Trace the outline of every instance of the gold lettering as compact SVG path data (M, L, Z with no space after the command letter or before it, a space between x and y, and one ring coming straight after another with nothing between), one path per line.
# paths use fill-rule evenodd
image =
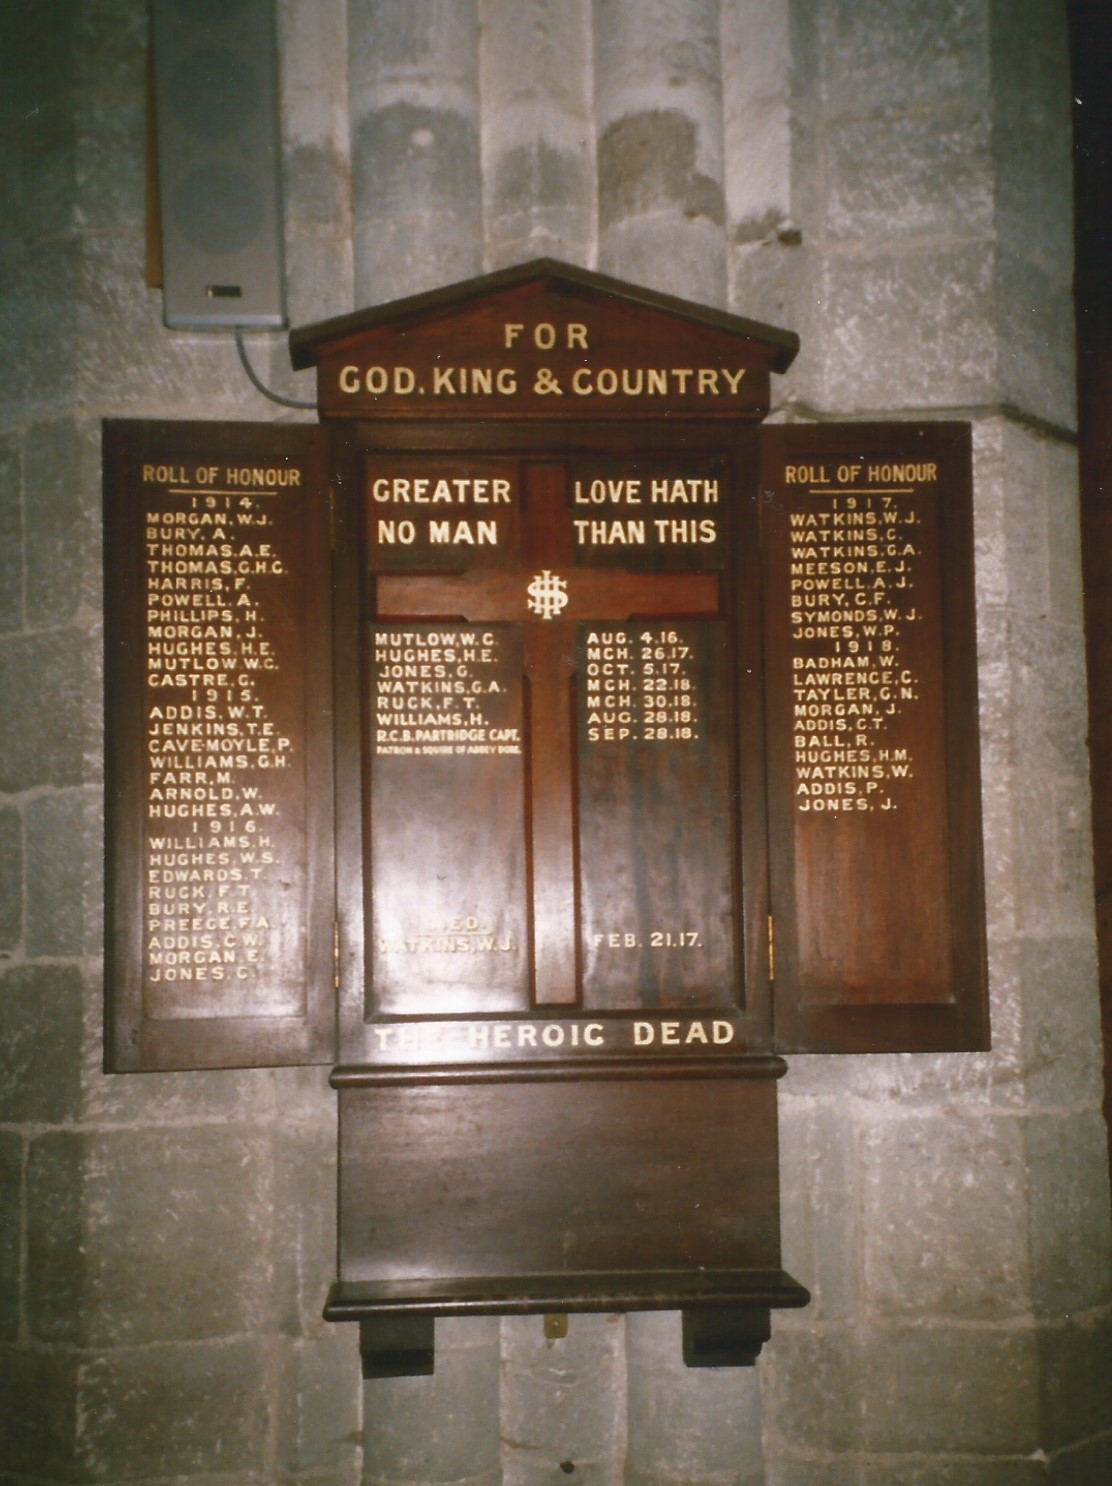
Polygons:
M577 544L582 545L645 545L646 529L644 520L592 520L585 518L573 519Z
M822 502L801 501L790 513L790 599L793 633L792 676L796 809L802 813L888 811L900 808L899 782L915 779L914 761L906 751L886 747L888 728L919 699L918 678L900 658L907 627L918 623L919 611L907 601L921 549L914 543L896 540L900 531L922 525L922 513L914 503L914 486L937 478L937 463L917 461L791 465L792 482Z

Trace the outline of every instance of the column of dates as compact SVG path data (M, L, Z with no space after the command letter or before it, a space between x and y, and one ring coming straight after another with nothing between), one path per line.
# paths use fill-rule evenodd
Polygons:
M700 688L694 639L682 626L660 627L625 626L619 629L587 627L581 639L581 702L585 707L586 736L588 743L613 744L668 743L680 745L699 741L701 724Z
M647 628L636 632L637 677L640 706L640 741L685 743L699 739L700 714L693 647L676 628Z
M579 755L579 886L584 1005L596 1007L708 1006L725 1004L734 975L734 934L732 918L733 827L721 803L730 798L729 719L730 693L724 623L718 620L647 621L612 627L581 625L578 651Z

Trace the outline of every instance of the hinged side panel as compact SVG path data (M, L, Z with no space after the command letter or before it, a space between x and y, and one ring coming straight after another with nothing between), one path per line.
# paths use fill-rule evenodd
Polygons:
M107 865L106 1068L115 1072L329 1062L333 1057L333 828L329 533L326 436L318 427L187 423L109 422L104 427Z
M911 1051L983 1048L988 1042L978 748L970 431L967 424L787 426L761 430L771 899L776 925L774 1026L777 1051Z

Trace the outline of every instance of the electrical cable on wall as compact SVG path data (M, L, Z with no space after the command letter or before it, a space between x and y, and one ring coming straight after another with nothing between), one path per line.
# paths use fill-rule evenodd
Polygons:
M316 410L318 405L316 401L305 401L292 399L268 389L259 378L249 360L243 336L242 328L236 326L235 335L237 349L242 366L252 384L262 395L275 402L284 406L297 409Z

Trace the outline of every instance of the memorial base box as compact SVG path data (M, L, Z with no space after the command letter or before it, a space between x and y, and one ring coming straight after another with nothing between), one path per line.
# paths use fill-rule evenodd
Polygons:
M711 1077L679 1060L587 1078L555 1066L512 1075L494 1067L431 1071L340 1068L334 1075L340 1106L340 1276L325 1311L329 1320L359 1321L366 1376L431 1370L433 1316L679 1309L684 1313L684 1354L691 1366L751 1364L769 1331L769 1308L805 1305L809 1294L780 1269L776 1085L785 1065L777 1058L738 1059Z

